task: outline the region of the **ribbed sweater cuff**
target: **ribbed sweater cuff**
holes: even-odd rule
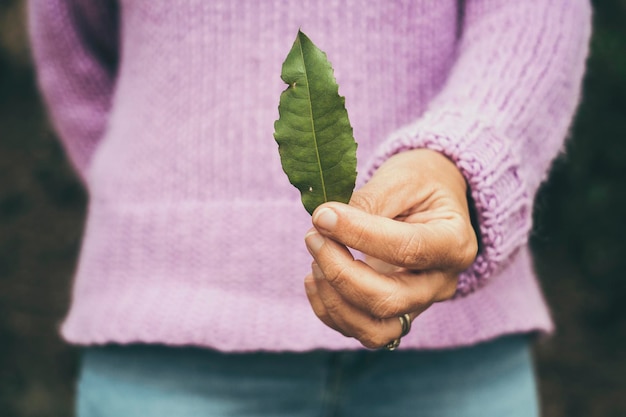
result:
[[[457,296],[467,295],[485,284],[492,275],[501,269],[514,252],[527,242],[528,234],[531,228],[532,200],[523,181],[523,175],[519,175],[520,165],[519,157],[514,153],[511,141],[481,122],[479,118],[450,113],[427,114],[417,122],[397,131],[381,144],[367,168],[365,180],[369,179],[378,168],[392,155],[408,150],[422,148],[438,151],[454,162],[467,181],[472,198],[479,230],[478,234],[480,239],[479,252],[473,264],[460,275],[457,288]]]

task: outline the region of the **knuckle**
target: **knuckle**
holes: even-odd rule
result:
[[[351,337],[349,333],[344,330],[340,328],[337,327],[335,328],[342,336],[347,337]]]
[[[344,287],[349,283],[351,270],[350,266],[345,264],[335,264],[332,269],[332,273],[327,275],[327,281],[334,287],[340,289]]]
[[[466,260],[468,263],[467,267],[468,266],[472,264],[475,260],[478,254],[479,247],[478,243],[478,239],[473,229],[471,229],[470,240],[470,241],[466,248],[467,250],[466,256]]]
[[[450,284],[445,286],[442,292],[440,298],[441,296],[442,301],[450,299],[454,297],[456,293],[457,284],[458,280],[458,276],[455,276],[455,279],[451,280]]]
[[[475,248],[466,248],[463,255],[461,262],[461,269],[464,270],[466,269],[473,264],[476,258],[477,254],[477,249]]]
[[[449,240],[451,244],[448,258],[446,264],[451,267],[463,270],[470,266],[474,262],[478,247],[476,237],[471,226],[467,227],[463,227],[459,224],[456,228],[450,229],[450,235]]]
[[[345,242],[350,246],[358,248],[368,244],[370,240],[370,237],[368,231],[368,224],[361,222],[355,222],[353,226],[353,230],[349,237],[348,235],[349,241]]]
[[[327,300],[325,303],[326,316],[327,316],[329,320],[333,320],[334,321],[333,317],[340,317],[341,315],[341,311],[342,309],[340,303],[336,300]]]
[[[316,316],[324,323],[328,325],[333,321],[329,319],[331,318],[330,317],[327,312],[315,311]]]
[[[379,334],[369,333],[357,338],[362,345],[370,349],[376,349],[380,348],[389,342],[389,340],[385,339]]]
[[[472,234],[463,239],[459,252],[459,265],[461,268],[463,270],[467,268],[474,262],[477,255],[478,249],[478,245],[476,237]]]
[[[352,336],[364,346],[371,349],[376,349],[382,347],[390,341],[385,339],[381,330],[383,325],[383,321],[378,319],[373,318],[366,322],[362,322],[352,328],[351,329]]]

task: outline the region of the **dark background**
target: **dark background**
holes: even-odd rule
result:
[[[574,124],[565,155],[556,161],[551,176],[540,192],[535,205],[535,229],[531,240],[536,259],[536,266],[558,327],[556,336],[538,345],[536,351],[544,417],[626,416],[626,322],[625,317],[626,217],[626,0],[598,0],[593,2],[595,9],[592,51],[585,80],[583,101]],[[71,416],[74,382],[77,370],[77,351],[61,342],[57,334],[58,326],[68,307],[69,287],[79,248],[85,212],[86,195],[70,167],[48,123],[35,87],[25,28],[24,0],[0,0],[0,417]]]

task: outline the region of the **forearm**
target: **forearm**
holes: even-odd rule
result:
[[[481,235],[481,250],[474,265],[460,277],[458,292],[465,295],[482,285],[505,264],[518,248],[526,243],[531,226],[532,202],[539,184],[546,175],[552,160],[561,148],[578,101],[590,29],[590,7],[585,1],[559,0],[518,1],[467,1],[462,37],[457,61],[443,90],[431,104],[425,115],[413,124],[393,134],[380,148],[370,166],[370,174],[393,154],[413,148],[429,148],[443,153],[455,163],[469,184]]]

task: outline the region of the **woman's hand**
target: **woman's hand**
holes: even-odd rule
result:
[[[401,323],[398,317],[406,313],[413,319],[434,303],[451,298],[455,293],[459,273],[471,265],[477,253],[477,238],[471,224],[466,194],[467,186],[464,178],[454,164],[444,156],[434,151],[419,149],[397,154],[386,161],[364,187],[354,193],[349,205],[332,202],[318,207],[312,217],[314,226],[305,237],[307,247],[313,257],[312,272],[305,279],[306,292],[314,312],[325,324],[346,336],[356,338],[367,348],[380,348],[401,335]],[[355,249],[367,255],[365,262],[353,258],[347,247]]]

